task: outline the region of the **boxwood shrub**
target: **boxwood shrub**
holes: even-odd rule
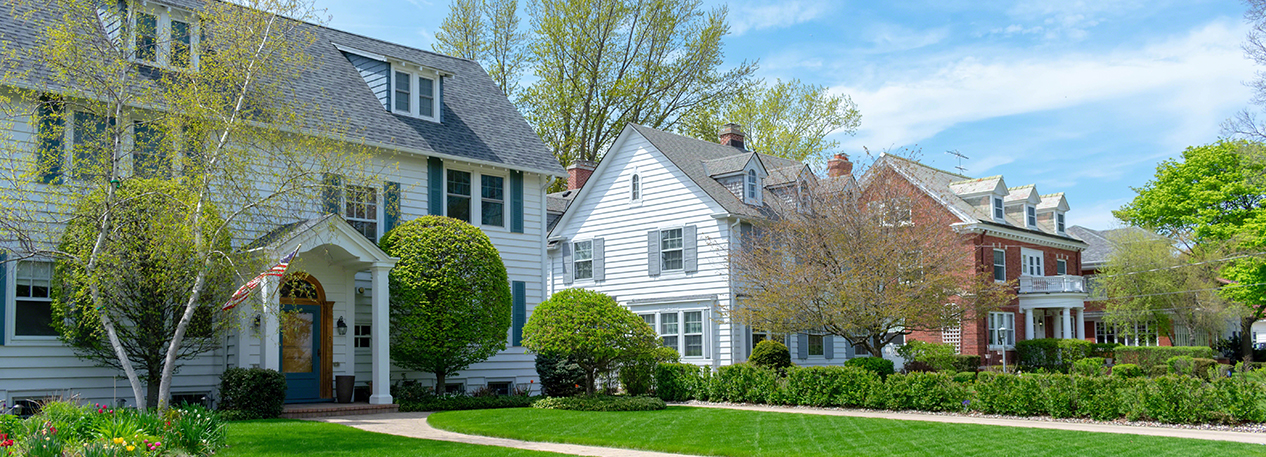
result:
[[[533,401],[540,398],[535,396],[513,395],[470,396],[462,394],[449,394],[445,395],[420,395],[405,399],[396,399],[400,412],[466,410],[526,407],[531,406]]]
[[[864,407],[872,403],[870,397],[883,388],[883,383],[878,375],[868,370],[856,367],[793,367],[788,370],[780,401],[791,405]]]
[[[707,367],[681,363],[660,363],[656,368],[654,379],[656,396],[666,401],[681,402],[694,399],[707,401],[710,397],[708,391],[710,384],[711,370]]]
[[[779,394],[778,375],[774,369],[755,366],[747,363],[740,363],[721,367],[711,381],[711,397],[713,401],[729,402],[762,403],[778,403],[776,398]]]
[[[1074,362],[1090,356],[1092,351],[1092,345],[1089,341],[1072,339],[1044,338],[1016,342],[1016,349],[1020,366],[1027,371],[1042,369],[1053,372],[1068,373]]]
[[[1215,355],[1212,348],[1204,346],[1178,346],[1174,347],[1156,346],[1121,346],[1114,349],[1115,358],[1117,363],[1126,363],[1139,365],[1145,372],[1152,373],[1155,366],[1167,366],[1166,363],[1170,358],[1178,356],[1188,356],[1194,358],[1214,359]]]
[[[890,375],[895,374],[894,363],[890,360],[878,357],[856,357],[846,361],[844,366],[848,366],[857,367],[871,371],[877,374],[882,378],[886,379]]]
[[[233,419],[257,419],[276,418],[282,413],[287,386],[285,375],[275,370],[259,368],[228,368],[221,375],[220,394],[222,399],[219,409],[232,412],[225,415]]]
[[[1143,410],[1141,412],[1144,417],[1166,423],[1203,423],[1211,417],[1211,412],[1217,410],[1217,395],[1212,386],[1195,377],[1176,375],[1167,375],[1152,379],[1148,382],[1141,383],[1137,392]]]
[[[1074,362],[1071,371],[1072,373],[1085,376],[1099,376],[1105,374],[1107,370],[1104,358],[1098,357],[1088,357]]]
[[[1144,375],[1142,369],[1138,365],[1126,363],[1120,363],[1122,364],[1117,364],[1111,367],[1111,375],[1115,377],[1126,378],[1136,378]]]
[[[782,370],[792,366],[791,358],[789,348],[781,342],[769,339],[765,339],[758,343],[752,350],[747,362],[753,365],[758,366]]]
[[[898,410],[943,411],[954,411],[961,410],[968,399],[967,389],[962,385],[954,382],[950,373],[921,372],[919,373],[895,374],[890,376],[885,380],[884,405],[887,409]]]
[[[665,402],[661,398],[646,396],[577,396],[573,397],[548,397],[537,400],[531,404],[533,408],[581,411],[641,411],[662,410],[666,408]]]

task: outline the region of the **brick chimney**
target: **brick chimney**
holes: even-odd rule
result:
[[[738,124],[732,123],[726,123],[719,131],[719,144],[726,145],[741,149],[745,149],[744,141],[745,135]]]
[[[836,153],[834,157],[828,160],[827,165],[827,172],[828,176],[833,178],[852,175],[853,164],[849,159],[848,155],[843,153]]]
[[[572,165],[567,168],[568,174],[567,184],[569,190],[576,190],[582,188],[591,176],[596,168],[596,163],[594,162],[582,159],[577,159]]]

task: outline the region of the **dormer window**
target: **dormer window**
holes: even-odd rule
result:
[[[997,221],[1001,222],[1005,220],[1005,216],[1003,202],[1003,197],[994,196],[992,197],[993,217]]]
[[[758,178],[755,170],[751,170],[749,169],[747,173],[747,198],[751,201],[755,202],[757,198]]]
[[[156,15],[144,12],[140,12],[137,16],[136,55],[136,59],[153,63],[157,63],[158,49],[158,19]]]
[[[176,69],[194,69],[197,65],[196,43],[198,35],[191,14],[164,8],[138,10],[132,20],[135,33],[131,37],[132,57],[137,61],[151,65]],[[114,12],[108,14],[126,14],[123,12]]]
[[[1055,214],[1056,223],[1056,227],[1057,233],[1061,234],[1065,234],[1065,216],[1063,212],[1059,212]]]
[[[439,122],[438,114],[438,76],[422,69],[410,69],[403,66],[396,66],[393,72],[393,111],[398,114],[407,115],[433,121]]]
[[[1026,205],[1025,209],[1026,221],[1026,226],[1029,228],[1036,228],[1037,226],[1036,208],[1031,205]]]

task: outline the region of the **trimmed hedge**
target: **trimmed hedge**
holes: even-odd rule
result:
[[[282,414],[287,386],[285,375],[275,370],[259,368],[228,368],[221,375],[220,394],[222,399],[219,409],[223,411],[233,411],[225,416],[234,419],[265,419],[278,417]]]
[[[1167,367],[1166,363],[1170,358],[1180,356],[1188,356],[1194,358],[1214,359],[1215,355],[1212,348],[1203,346],[1172,347],[1158,346],[1121,346],[1114,349],[1117,363],[1138,364],[1145,372],[1152,373],[1153,368],[1158,366]]]
[[[1107,370],[1104,359],[1100,357],[1088,357],[1077,361],[1072,365],[1071,373],[1086,376],[1097,376],[1104,375]]]
[[[400,412],[466,410],[527,407],[532,405],[534,401],[542,397],[537,396],[509,395],[471,396],[460,394],[451,394],[447,395],[420,395],[404,400],[396,399]]]
[[[877,374],[882,378],[886,378],[895,373],[894,364],[891,360],[884,359],[879,357],[856,357],[846,361],[844,366],[859,367],[873,372]]]
[[[1093,343],[1084,340],[1070,339],[1044,338],[1016,342],[1016,349],[1020,366],[1027,371],[1042,369],[1054,372],[1067,373],[1076,361],[1092,356]]]
[[[982,365],[981,356],[975,355],[955,354],[954,366],[954,370],[958,372],[977,372]]]
[[[641,411],[662,410],[666,408],[665,402],[659,398],[647,396],[578,396],[574,397],[549,397],[537,400],[530,405],[534,408],[580,411]]]
[[[705,400],[828,407],[855,407],[929,411],[955,411],[972,410],[987,413],[1027,416],[1084,417],[1107,421],[1123,418],[1171,423],[1237,423],[1266,421],[1266,389],[1241,374],[1208,382],[1196,377],[1172,375],[1150,378],[1141,377],[1142,371],[1137,365],[1123,364],[1113,367],[1112,376],[1091,376],[1060,374],[957,373],[922,372],[890,375],[884,381],[877,373],[857,367],[791,367],[782,379],[775,370],[743,364],[721,368],[717,375],[709,377],[709,368],[677,364],[661,364],[657,371],[658,392],[663,399],[672,401]]]

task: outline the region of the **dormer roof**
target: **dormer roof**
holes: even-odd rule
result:
[[[769,175],[765,181],[765,187],[769,188],[798,183],[803,178],[813,175],[811,169],[806,165],[801,164],[777,168],[769,170]]]
[[[757,153],[751,152],[746,152],[738,154],[714,159],[703,160],[704,167],[709,176],[714,178],[739,174],[750,168],[755,167],[759,174],[765,175],[768,174]]]
[[[977,196],[991,193],[1002,196],[1007,194],[1007,188],[1002,176],[998,175],[983,178],[969,179],[950,182],[949,187],[953,193],[962,197],[966,197]]]
[[[1017,204],[1022,204],[1037,205],[1041,200],[1036,190],[1035,185],[1031,184],[1022,186],[1007,188],[1007,194],[1004,198],[1004,203],[1008,205]]]
[[[1066,212],[1070,209],[1063,192],[1059,193],[1040,195],[1040,203],[1037,204],[1037,211],[1040,212],[1053,211]]]

